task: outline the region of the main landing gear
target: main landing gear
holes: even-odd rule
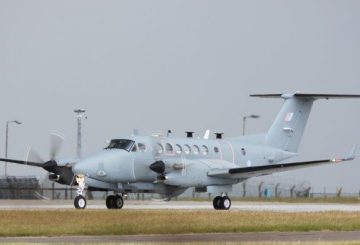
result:
[[[231,201],[229,197],[225,196],[216,196],[213,201],[213,203],[214,209],[219,210],[226,210],[230,209],[231,205]]]
[[[123,207],[124,203],[122,196],[118,195],[111,195],[106,198],[106,207],[109,209],[121,209]]]

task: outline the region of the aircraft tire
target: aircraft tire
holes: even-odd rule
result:
[[[216,196],[213,201],[213,205],[214,209],[219,210],[217,209],[221,209],[221,204],[220,206],[222,198],[221,196]]]
[[[225,196],[221,197],[221,202],[220,200],[221,206],[220,204],[221,208],[221,209],[225,210],[229,210],[231,206],[231,201],[229,197]]]
[[[74,205],[76,209],[85,209],[87,203],[86,202],[86,201],[85,197],[84,197],[80,195],[78,196],[76,196],[74,200]]]
[[[116,195],[114,201],[114,208],[119,209],[121,209],[123,207],[124,203],[122,196],[118,195]]]
[[[113,195],[109,195],[106,199],[106,207],[109,209],[114,209],[115,207],[115,201],[116,197]]]

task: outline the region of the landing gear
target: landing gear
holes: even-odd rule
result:
[[[213,201],[213,203],[214,209],[219,210],[226,210],[230,209],[231,205],[231,201],[229,197],[225,196],[216,196]]]
[[[74,205],[76,209],[85,209],[87,203],[86,202],[85,196],[84,198],[82,195],[78,195],[80,196],[76,196],[74,200]]]
[[[86,202],[86,198],[84,197],[85,183],[85,179],[83,175],[77,175],[76,178],[76,182],[78,183],[77,194],[79,194],[75,197],[74,201],[74,205],[76,209],[85,209],[87,203]]]
[[[106,207],[109,209],[121,209],[123,207],[124,203],[122,196],[118,195],[111,195],[106,198]]]

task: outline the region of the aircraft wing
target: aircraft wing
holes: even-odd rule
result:
[[[16,160],[12,159],[0,158],[0,162],[5,162],[14,163],[26,165],[39,167],[43,167],[43,163],[34,162],[28,161]]]
[[[348,157],[344,158],[336,159],[337,158],[332,159],[318,160],[298,162],[284,163],[267,165],[247,167],[237,168],[219,169],[215,169],[208,172],[208,176],[215,177],[223,178],[238,179],[254,177],[264,175],[268,175],[273,173],[282,172],[290,170],[294,170],[306,167],[316,166],[341,163],[341,162],[353,160],[355,157],[356,147],[354,147],[351,153]]]

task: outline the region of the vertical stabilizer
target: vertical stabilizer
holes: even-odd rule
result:
[[[307,94],[298,93],[294,94],[262,94],[250,95],[254,97],[273,98],[284,98],[284,103],[275,120],[266,135],[266,144],[270,146],[291,152],[297,152],[302,138],[309,115],[314,101],[318,99],[329,99],[352,98],[360,98],[360,95],[329,94]]]
[[[308,98],[304,99],[291,96],[283,96],[284,100],[284,103],[281,109],[272,125],[269,130],[266,136],[266,144],[273,147],[292,152],[297,152],[300,143],[304,132],[305,128],[313,103],[314,99]]]

